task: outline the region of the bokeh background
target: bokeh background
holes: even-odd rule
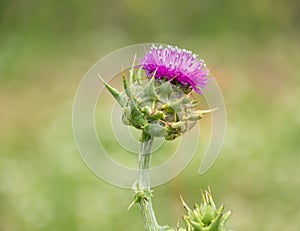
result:
[[[217,204],[226,203],[226,208],[234,211],[227,226],[235,230],[268,231],[274,230],[297,231],[300,226],[300,109],[299,105],[300,93],[300,45],[300,2],[295,0],[264,0],[260,1],[208,0],[163,1],[115,0],[68,1],[46,0],[0,0],[0,230],[10,231],[63,230],[142,230],[143,226],[138,207],[125,211],[132,198],[132,191],[115,187],[100,180],[85,166],[76,148],[72,132],[72,105],[77,86],[87,70],[101,57],[118,48],[137,43],[152,42],[167,43],[193,50],[205,59],[223,91],[228,115],[226,139],[219,158],[207,174],[198,176],[198,169],[205,147],[205,134],[193,160],[183,172],[171,182],[155,189],[154,205],[160,223],[175,226],[184,211],[180,205],[179,194],[191,205],[200,200],[200,190],[210,186]],[[122,152],[114,152],[114,138],[105,140],[107,147],[124,161]],[[204,128],[208,120],[203,120]],[[100,126],[98,132],[105,128]]]

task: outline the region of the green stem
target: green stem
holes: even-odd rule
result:
[[[147,231],[158,231],[159,228],[152,205],[151,199],[150,182],[149,169],[151,158],[151,154],[153,141],[153,137],[152,137],[148,135],[143,132],[142,136],[140,149],[139,154],[139,163],[137,183],[137,190],[138,192],[142,192],[145,196],[139,202],[140,207],[142,215],[143,215],[144,223],[145,227]]]

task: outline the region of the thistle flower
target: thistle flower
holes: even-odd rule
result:
[[[165,78],[173,82],[182,84],[185,87],[193,89],[196,93],[201,93],[201,88],[205,87],[207,83],[209,72],[206,68],[205,62],[201,59],[197,59],[197,55],[185,49],[181,49],[177,47],[173,47],[169,45],[165,47],[152,45],[150,49],[146,54],[142,61],[142,67],[146,72],[149,77],[153,76],[158,79],[162,79]]]
[[[124,110],[123,117],[122,117],[124,124],[143,130],[143,132],[151,137],[164,137],[168,140],[172,140],[186,132],[194,126],[197,120],[201,119],[205,113],[211,112],[211,110],[198,110],[198,103],[191,93],[191,88],[200,93],[200,88],[204,86],[207,82],[206,78],[208,71],[204,69],[204,62],[196,59],[197,55],[192,55],[190,51],[182,50],[176,47],[167,46],[166,48],[152,46],[150,52],[146,54],[143,60],[143,64],[136,69],[134,63],[131,68],[129,81],[127,81],[124,70],[122,73],[123,79],[124,94],[120,92],[105,83],[107,88]],[[143,69],[150,78],[144,77],[142,73]]]

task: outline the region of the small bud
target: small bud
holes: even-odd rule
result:
[[[230,211],[224,214],[223,213],[224,208],[223,204],[218,210],[213,201],[210,191],[203,191],[202,194],[202,200],[201,205],[195,204],[194,210],[191,210],[181,198],[184,208],[188,211],[188,216],[184,216],[183,218],[186,223],[186,229],[193,231],[225,231],[225,224],[229,217],[231,213]]]
[[[141,112],[147,117],[151,117],[151,108],[147,106],[146,106],[142,108],[141,107]]]
[[[147,125],[147,121],[144,116],[144,115],[135,104],[131,101],[130,109],[131,113],[130,112],[130,117],[129,121],[136,127],[138,128],[142,128],[146,123]]]
[[[162,119],[165,117],[164,113],[161,111],[157,111],[153,112],[150,116],[153,120],[157,120]]]

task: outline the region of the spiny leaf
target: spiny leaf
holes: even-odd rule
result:
[[[136,78],[134,70],[135,63],[137,54],[135,54],[134,57],[133,62],[131,68],[129,72],[130,72],[130,84],[132,85],[136,80]]]
[[[212,108],[214,109],[201,110],[199,111],[203,114],[205,114],[218,110],[218,108]]]
[[[144,192],[140,191],[136,193],[132,202],[128,207],[127,210],[129,210],[134,204],[138,203],[145,197]]]
[[[136,80],[137,84],[141,84],[142,76],[142,69],[143,71],[142,67],[140,67],[137,72],[135,78],[136,76]]]
[[[130,98],[132,98],[131,95],[131,93],[130,88],[125,75],[123,68],[122,69],[122,74],[123,82],[123,86],[127,96]]]
[[[180,194],[180,199],[184,208],[185,208],[189,215],[192,211],[188,206],[183,199],[181,195]]]
[[[171,83],[168,81],[164,81],[166,82],[162,82],[158,88],[158,93],[163,97],[169,97],[169,96],[173,91],[173,89]]]
[[[196,222],[191,220],[190,222],[192,225],[195,231],[207,231],[207,229],[199,224],[199,223]]]
[[[232,213],[232,211],[229,211],[225,213],[222,217],[220,222],[220,226],[223,230],[224,228],[226,223]]]
[[[173,109],[173,110],[177,112],[181,112],[183,109],[183,105],[184,105],[190,102],[190,98],[188,97],[184,97],[176,101],[169,103],[169,107]]]
[[[194,121],[196,121],[202,118],[203,118],[203,113],[202,115],[201,111],[196,111],[186,117],[185,120]]]
[[[149,82],[148,82],[144,88],[144,92],[146,96],[150,99],[158,99],[158,95],[156,94],[154,81],[155,81],[154,77],[152,77]]]
[[[219,231],[220,219],[221,221],[222,214],[219,214],[211,223],[208,228],[208,231]]]
[[[149,124],[144,127],[144,131],[150,135],[156,137],[163,137],[167,134],[167,130],[166,127],[163,126],[158,123],[153,123]]]
[[[125,113],[122,115],[122,122],[126,125],[131,125],[131,124],[127,117]]]
[[[134,126],[138,128],[142,128],[143,126],[147,124],[147,120],[145,119],[144,115],[139,109],[134,102],[135,101],[131,101],[130,110],[130,121]]]
[[[98,76],[104,84],[105,86],[112,95],[120,105],[122,107],[124,107],[126,103],[126,97],[123,96],[123,94],[111,86],[106,82],[104,81],[102,77],[98,74]]]

